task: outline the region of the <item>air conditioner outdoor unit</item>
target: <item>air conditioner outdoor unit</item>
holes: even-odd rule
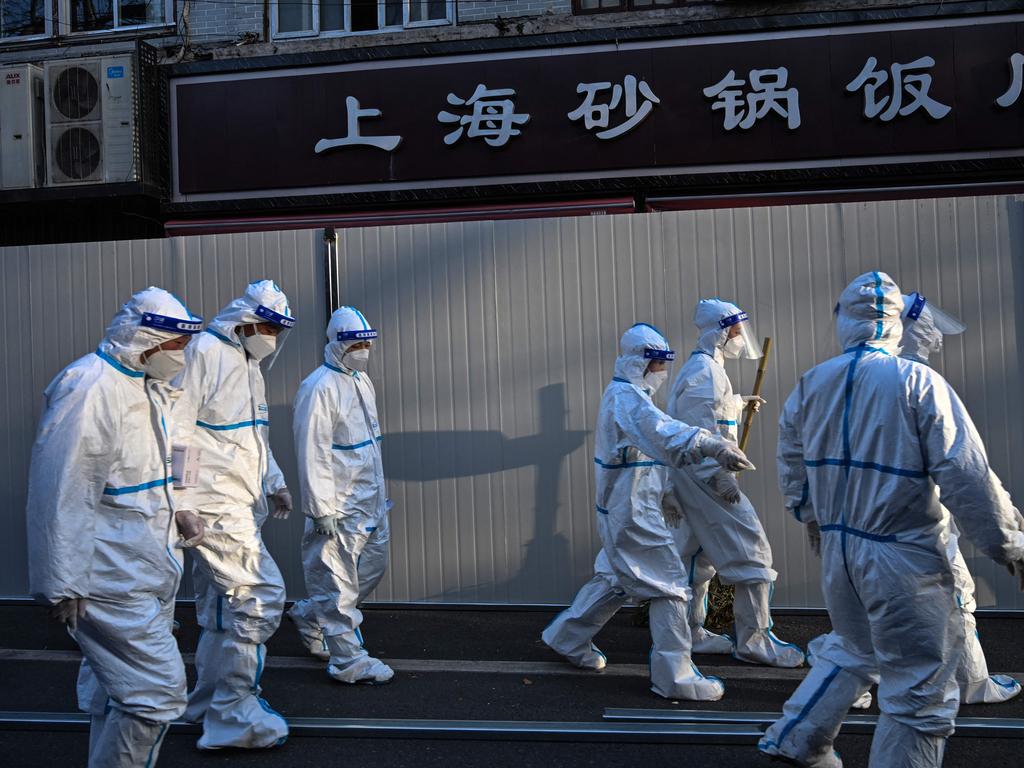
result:
[[[43,70],[28,63],[0,68],[0,189],[28,188],[42,186],[46,180],[46,153],[44,127],[45,123],[45,104]]]
[[[53,61],[46,63],[46,111],[49,183],[55,185],[136,181],[139,177],[139,149],[136,114],[136,75],[133,55]]]

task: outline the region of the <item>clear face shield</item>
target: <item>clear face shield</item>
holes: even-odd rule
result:
[[[265,306],[259,304],[254,313],[260,317],[262,322],[269,322],[279,328],[275,338],[273,351],[265,358],[267,371],[271,368],[279,355],[286,338],[296,322],[295,318],[280,314]]]
[[[666,366],[675,359],[676,353],[670,349],[660,349],[648,347],[644,351],[644,359],[650,361],[644,375],[644,380],[645,384],[653,393],[657,393],[668,378],[668,371]],[[654,362],[658,362],[662,363],[661,370],[655,371],[650,370],[650,364]]]
[[[762,356],[761,348],[746,311],[719,320],[720,327],[728,331],[728,338],[723,347],[723,352],[727,358],[756,360]]]
[[[347,367],[358,372],[366,372],[372,347],[379,335],[376,329],[369,328],[360,330],[338,331],[335,341],[345,350],[341,353],[340,358]],[[360,349],[352,349],[357,345],[367,345]]]
[[[930,318],[936,329],[944,335],[957,335],[963,333],[967,327],[959,320],[943,310],[920,294],[914,293],[904,297],[905,307],[903,318],[905,324],[919,320],[924,316],[926,320]]]

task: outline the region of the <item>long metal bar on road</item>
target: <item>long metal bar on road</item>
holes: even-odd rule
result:
[[[445,740],[469,739],[499,741],[513,740],[586,742],[751,745],[760,737],[760,730],[745,724],[689,723],[649,723],[498,721],[326,718],[297,717],[288,719],[290,735],[295,737],[410,738]],[[2,712],[0,716],[0,730],[27,731],[87,731],[90,721],[89,715],[80,713]],[[200,725],[175,721],[171,729],[172,734],[199,733]]]
[[[760,712],[625,708],[605,708],[603,719],[609,722],[647,722],[689,724],[737,724],[754,726],[760,731],[781,717],[781,712]],[[1024,719],[1004,718],[983,718],[961,717],[956,720],[955,735],[969,737],[996,738],[1024,738]],[[841,728],[841,733],[866,735],[873,734],[878,722],[878,715],[848,714]]]

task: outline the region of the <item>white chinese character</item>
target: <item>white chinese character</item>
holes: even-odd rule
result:
[[[500,89],[488,90],[484,84],[478,84],[469,100],[464,100],[452,93],[448,93],[447,100],[450,105],[472,107],[472,114],[459,116],[446,111],[439,112],[437,118],[440,123],[457,123],[459,127],[447,134],[444,139],[445,145],[452,145],[462,137],[464,130],[468,138],[482,137],[489,146],[496,147],[505,145],[511,137],[520,135],[521,131],[516,126],[527,124],[530,118],[529,113],[518,114],[514,112],[515,105],[511,98],[495,98],[516,96],[514,89]]]
[[[726,76],[716,84],[702,90],[706,98],[717,98],[711,109],[724,111],[724,128],[728,131],[738,127],[747,130],[772,110],[787,120],[787,127],[792,130],[798,128],[801,123],[798,88],[793,87],[787,88],[788,68],[782,67],[771,69],[753,70],[749,72],[750,92],[745,95],[742,88],[747,82],[736,77],[735,70],[730,70]]]
[[[927,70],[935,65],[935,60],[928,55],[906,64],[892,64],[889,72],[875,69],[877,62],[876,57],[869,57],[859,75],[845,87],[850,94],[864,88],[864,115],[871,120],[877,117],[884,122],[889,122],[897,116],[907,116],[922,107],[933,119],[941,119],[951,111],[950,107],[935,100],[928,95],[932,80],[931,75],[926,72],[915,73],[914,70]],[[891,72],[891,94],[879,97],[878,90],[889,81]],[[910,96],[909,102],[904,105],[904,95]]]
[[[638,80],[634,75],[627,75],[624,79],[624,85],[613,85],[609,82],[589,83],[579,83],[576,90],[577,94],[586,94],[582,104],[566,116],[572,121],[577,121],[583,117],[585,129],[590,130],[596,127],[607,129],[596,133],[596,137],[603,140],[612,139],[627,133],[642,122],[660,101],[645,80]],[[624,109],[627,120],[614,128],[609,128],[611,111],[616,110],[625,95]],[[599,92],[612,89],[610,101],[605,104],[596,104],[595,99]],[[643,103],[638,107],[637,91],[643,96]]]
[[[1000,107],[1007,108],[1015,104],[1018,100],[1022,91],[1022,84],[1024,84],[1024,54],[1018,52],[1011,55],[1010,59],[1011,77],[1011,83],[1007,91],[995,101]]]
[[[379,117],[383,113],[378,109],[361,109],[358,99],[350,96],[346,98],[347,126],[347,136],[337,139],[322,139],[317,142],[314,149],[315,153],[320,153],[331,149],[348,146],[369,146],[388,151],[394,150],[402,141],[402,136],[389,136],[369,137],[361,136],[359,128],[359,119],[366,117]]]

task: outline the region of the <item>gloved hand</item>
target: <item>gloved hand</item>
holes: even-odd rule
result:
[[[746,395],[742,396],[745,406],[749,406],[753,412],[757,413],[767,401],[759,396],[755,395]]]
[[[178,548],[191,548],[197,546],[203,539],[205,535],[205,522],[193,510],[178,510],[175,514],[175,521],[181,540],[175,543]]]
[[[821,534],[818,523],[812,520],[806,524],[808,541],[813,552],[817,557],[821,558]]]
[[[84,598],[66,598],[55,605],[51,610],[51,616],[67,626],[72,631],[77,630],[77,622],[79,618],[85,618],[87,607],[87,600]]]
[[[752,470],[756,467],[749,461],[744,453],[733,443],[715,435],[707,434],[702,439],[698,449],[702,456],[715,459],[723,468],[731,472],[737,472],[743,470]]]
[[[287,519],[292,511],[293,503],[291,495],[287,487],[283,487],[274,493],[269,495],[268,498],[273,505],[272,517],[276,519]]]
[[[716,494],[730,504],[735,504],[740,501],[741,495],[737,479],[734,473],[723,471],[719,471],[710,479],[709,484]]]
[[[1017,580],[1018,588],[1020,591],[1024,592],[1024,561],[1017,560],[1007,565],[1007,567],[1012,576]]]
[[[338,522],[341,515],[329,515],[317,518],[313,518],[314,529],[316,533],[320,535],[331,536],[337,535],[338,529]]]
[[[667,526],[671,528],[678,528],[682,522],[683,512],[674,493],[666,493],[662,500],[662,507],[663,517]]]

